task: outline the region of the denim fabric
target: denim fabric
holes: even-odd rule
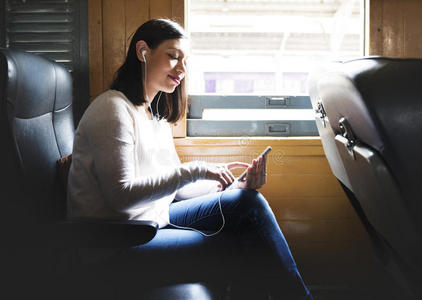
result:
[[[153,240],[146,244],[124,250],[117,257],[118,264],[122,267],[159,277],[164,280],[192,280],[196,281],[215,280],[232,283],[243,288],[269,290],[273,299],[313,299],[300,275],[286,241],[279,227],[272,211],[265,198],[256,190],[236,189],[175,202],[170,205],[170,222],[179,226],[188,226],[209,233],[217,231],[223,225],[219,205],[220,198],[225,221],[225,226],[219,234],[211,237],[205,237],[199,233],[191,230],[175,229],[170,225],[158,231]]]

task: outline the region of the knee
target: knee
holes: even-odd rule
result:
[[[257,191],[256,190],[246,189],[242,189],[240,190],[239,191],[239,197],[240,205],[239,205],[242,210],[249,213],[255,213],[264,211],[270,208],[267,201],[263,195]]]
[[[271,211],[270,207],[267,201],[262,194],[255,190],[249,189],[239,189],[235,190],[228,191],[227,197],[223,195],[223,206],[225,211],[229,211],[238,213],[243,216],[257,216],[267,212]]]

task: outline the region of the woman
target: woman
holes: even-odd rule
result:
[[[274,300],[289,295],[293,299],[307,299],[311,297],[301,278],[286,242],[264,197],[255,191],[266,182],[266,158],[260,158],[249,164],[237,162],[225,164],[215,164],[200,162],[181,163],[176,153],[169,124],[177,122],[185,113],[186,99],[184,92],[184,80],[189,42],[180,26],[170,20],[156,19],[147,22],[138,28],[132,39],[125,62],[120,68],[110,89],[99,96],[88,108],[81,120],[75,134],[72,165],[69,173],[68,194],[68,213],[70,218],[128,219],[157,221],[160,228],[155,238],[147,244],[114,252],[109,258],[128,278],[137,279],[136,272],[147,272],[161,277],[163,281],[167,279],[196,280],[217,280],[236,282],[243,285],[247,282],[271,291]],[[240,182],[236,182],[231,170],[240,167],[248,168],[246,179]]]

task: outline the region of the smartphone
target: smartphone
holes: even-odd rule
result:
[[[263,157],[269,153],[272,149],[271,145],[270,147],[269,145],[257,158],[257,159],[262,156]],[[246,168],[246,170],[236,179],[239,181],[243,180],[245,177],[247,173],[248,168]]]

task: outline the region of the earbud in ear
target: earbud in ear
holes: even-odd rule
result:
[[[146,50],[142,50],[141,54],[145,62],[146,62],[146,60],[145,56]]]

